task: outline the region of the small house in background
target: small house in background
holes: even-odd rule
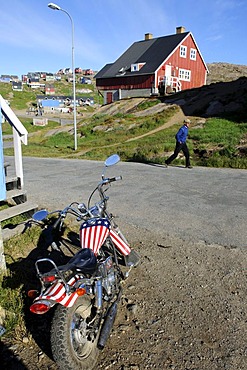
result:
[[[83,72],[81,68],[80,67],[76,67],[78,68],[75,68],[75,73],[78,74],[82,74]]]
[[[95,76],[96,82],[96,86],[103,95],[105,104],[128,97],[146,97],[154,95],[163,95],[202,86],[206,83],[206,79],[208,70],[201,53],[191,32],[185,32],[185,27],[176,27],[176,34],[155,38],[149,33],[145,34],[145,39],[134,43],[113,63],[105,65]]]
[[[72,69],[70,68],[65,68],[64,70],[64,74],[68,75],[66,74],[72,74]]]
[[[40,78],[41,78],[45,80],[46,78],[46,74],[48,73],[44,72],[40,72]]]
[[[42,127],[48,125],[48,119],[46,118],[42,118],[38,117],[40,118],[33,118],[33,125],[36,126],[40,126]]]
[[[15,91],[23,91],[23,86],[22,81],[17,81],[19,82],[13,81],[12,84],[12,90]]]
[[[40,82],[38,78],[38,80],[35,78],[28,78],[27,85],[29,87],[33,89],[35,89],[44,88],[45,86],[45,84]]]
[[[19,77],[16,75],[11,75],[11,80],[14,81],[18,82],[19,81]]]
[[[58,74],[58,73],[54,75],[55,79],[55,81],[61,81],[61,74]]]
[[[35,81],[39,82],[40,77],[40,73],[38,72],[28,72],[27,77],[33,81]]]
[[[12,81],[11,76],[5,75],[1,75],[0,78],[0,82],[5,83],[10,83]]]
[[[45,78],[46,82],[53,81],[55,80],[55,77],[53,73],[46,73],[46,77]]]
[[[82,84],[92,84],[92,80],[88,77],[81,77],[80,82]]]
[[[54,85],[46,85],[45,88],[45,95],[54,95],[55,93],[55,89]]]
[[[88,69],[84,70],[84,73],[82,74],[87,75],[93,75],[94,73],[92,69]]]
[[[1,75],[0,78],[0,82],[10,83],[14,81],[17,82],[19,81],[19,77],[16,75]]]
[[[27,83],[28,81],[28,76],[27,75],[23,75],[22,74],[21,79],[23,83]]]

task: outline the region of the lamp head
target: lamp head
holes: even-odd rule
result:
[[[48,7],[54,10],[61,10],[61,7],[56,4],[52,3],[50,3],[49,2]]]

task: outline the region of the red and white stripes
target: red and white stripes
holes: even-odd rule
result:
[[[90,248],[94,253],[97,256],[100,248],[104,242],[109,234],[111,238],[117,249],[125,256],[129,254],[131,250],[129,246],[114,230],[110,229],[110,222],[106,219],[100,219],[96,220],[90,220],[85,222],[81,225],[80,234],[81,248]]]
[[[92,250],[96,256],[97,256],[99,249],[102,245],[109,234],[109,222],[101,219],[99,219],[96,224],[90,224],[87,222],[81,225],[80,234],[81,247],[84,248],[88,248]]]
[[[43,299],[51,300],[61,304],[62,305],[66,307],[72,307],[76,301],[78,297],[77,293],[76,292],[69,294],[67,294],[63,283],[59,282],[58,282],[54,285],[53,285],[49,288],[47,290],[44,295],[42,295],[35,299],[35,301],[37,301]],[[74,276],[69,280],[68,285],[72,286],[76,281],[77,280]]]
[[[122,254],[125,256],[129,254],[131,251],[131,250],[128,244],[123,241],[120,237],[114,230],[110,230],[110,235],[111,237],[113,242],[117,248],[120,252]]]

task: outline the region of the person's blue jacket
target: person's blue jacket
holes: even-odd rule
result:
[[[176,140],[181,143],[185,143],[188,135],[188,127],[185,125],[183,125],[179,130],[176,135]]]

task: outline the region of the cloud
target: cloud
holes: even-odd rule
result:
[[[208,41],[214,42],[219,40],[222,39],[223,36],[219,34],[217,35],[213,35],[209,37],[206,38],[207,42]]]

